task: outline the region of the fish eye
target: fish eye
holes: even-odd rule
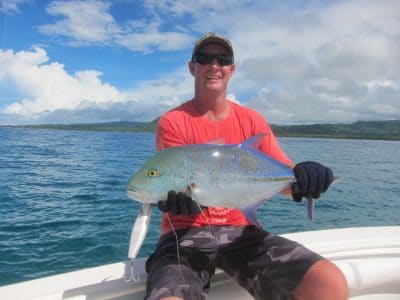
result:
[[[148,175],[148,176],[153,178],[155,177],[159,177],[160,175],[160,171],[156,169],[151,169],[147,171]]]

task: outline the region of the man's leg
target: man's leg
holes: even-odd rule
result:
[[[335,300],[348,299],[348,289],[346,279],[340,270],[334,264],[327,260],[320,260],[313,265],[306,273],[293,294],[294,298],[299,300],[304,299],[312,300],[313,299]],[[179,300],[183,298],[169,297],[167,298],[163,298],[163,300]]]
[[[177,249],[177,243],[175,235],[172,232],[161,237],[155,252],[151,255],[146,263],[146,269],[148,273],[146,288],[146,299],[150,300],[161,299],[206,299],[210,280],[215,271],[215,240],[213,236],[209,231],[208,227],[203,228],[192,228],[189,230],[178,230],[177,232],[179,247],[179,252]]]
[[[207,297],[207,290],[204,289],[204,283],[199,273],[184,265],[175,264],[167,265],[160,265],[154,266],[149,275],[146,287],[147,293],[145,299],[149,300],[170,299],[192,299],[205,300]]]
[[[307,291],[300,289],[299,294],[295,294],[296,289],[302,281],[309,270],[320,261],[327,261],[316,253],[295,242],[282,237],[273,235],[254,226],[246,226],[243,228],[238,227],[233,231],[228,233],[227,238],[231,242],[225,245],[217,257],[217,265],[229,274],[256,299],[293,299],[293,296],[297,296],[308,295]],[[310,281],[314,280],[311,276],[318,275],[313,272],[309,275]],[[326,274],[319,273],[324,277]],[[313,285],[319,283],[314,281]],[[311,299],[306,297],[301,299]]]
[[[293,293],[294,297],[299,300],[304,299],[311,300],[315,299],[336,300],[348,299],[348,288],[346,279],[340,269],[330,261],[324,259],[317,262],[313,265],[310,268],[306,273]]]

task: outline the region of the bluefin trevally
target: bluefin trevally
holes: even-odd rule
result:
[[[260,205],[274,195],[282,191],[296,181],[292,168],[272,158],[258,150],[259,143],[265,134],[258,134],[246,140],[240,144],[233,145],[219,144],[197,144],[168,148],[153,155],[137,172],[130,180],[128,186],[128,197],[143,203],[156,203],[167,198],[168,191],[173,190],[186,192],[201,206],[234,207],[241,209],[250,221],[257,224],[256,213]],[[309,217],[313,216],[313,211],[314,206],[309,204]]]

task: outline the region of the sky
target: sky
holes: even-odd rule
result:
[[[217,32],[229,38],[234,46],[236,69],[229,86],[228,98],[258,111],[272,124],[350,123],[360,120],[385,120],[400,119],[400,1],[371,0],[325,1],[310,0],[274,1],[192,0],[174,1],[168,0],[60,1],[30,0],[0,0],[0,125],[10,125],[56,123],[85,123],[127,121],[152,121],[166,111],[192,98],[194,90],[194,80],[187,67],[195,41],[208,32]]]

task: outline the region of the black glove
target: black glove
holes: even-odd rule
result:
[[[176,191],[172,190],[168,192],[167,200],[160,200],[158,203],[158,207],[163,213],[168,212],[174,215],[188,215],[199,214],[201,211],[200,207],[192,198],[187,196],[185,193],[181,192],[176,193]]]
[[[321,193],[325,192],[333,181],[334,179],[333,173],[330,168],[326,167],[319,163],[310,161],[298,163],[294,168],[294,173],[296,180],[296,182],[292,184],[292,196],[294,201],[298,202],[302,201],[302,197],[310,198],[309,197],[316,199],[320,197]]]

